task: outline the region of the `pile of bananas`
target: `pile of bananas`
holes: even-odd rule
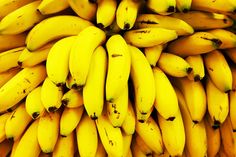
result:
[[[147,156],[160,157],[236,157],[236,31],[234,23],[236,19],[236,0],[230,0],[84,0],[0,0],[0,157],[79,157],[143,157]]]

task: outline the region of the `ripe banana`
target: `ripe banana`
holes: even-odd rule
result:
[[[136,109],[136,113],[138,113],[143,116],[147,115],[148,111],[150,111],[154,103],[155,97],[155,82],[153,74],[151,67],[148,62],[143,53],[137,48],[129,45],[129,49],[131,56],[131,77],[134,88],[135,102]],[[136,119],[139,120],[144,121],[147,119]],[[139,117],[137,116],[137,118],[141,118]]]
[[[82,18],[70,15],[58,15],[60,16],[56,16],[48,18],[42,21],[32,28],[29,32],[26,39],[26,44],[29,51],[34,51],[39,48],[40,48],[51,41],[64,37],[73,35],[77,35],[82,30],[87,27],[93,25],[90,22],[83,19]],[[48,30],[50,30],[50,33],[48,33]]]
[[[82,106],[84,104],[83,101],[83,97],[81,92],[75,89],[71,89],[65,93],[64,94],[62,97],[61,102],[63,105],[69,108],[76,108]]]
[[[236,109],[236,104],[235,106],[236,100],[236,67],[235,65],[231,65],[230,67],[232,74],[233,78],[233,82],[232,89],[229,93],[229,115],[232,125],[234,133],[235,131],[236,133],[236,117],[234,113],[235,113]]]
[[[0,88],[6,83],[13,77],[22,69],[19,68],[15,68],[11,69],[5,72],[0,73],[0,79],[1,77],[0,82]]]
[[[60,114],[59,112],[53,112],[49,113],[45,112],[45,114],[41,117],[39,119],[38,128],[36,132],[37,134],[38,142],[42,151],[42,152],[47,153],[52,153],[54,149],[58,138],[59,132]]]
[[[76,38],[73,45],[71,49],[69,61],[69,69],[72,77],[75,82],[75,86],[79,88],[83,87],[85,85],[88,74],[92,56],[93,53],[96,48],[104,43],[106,38],[105,32],[98,28],[94,26],[89,26],[80,32]]]
[[[72,46],[76,39],[76,36],[71,36],[62,39],[56,42],[51,48],[48,54],[46,62],[46,69],[48,78],[54,83],[58,86],[62,86],[66,84],[66,80],[69,72],[69,61],[70,51]],[[56,70],[59,69],[61,70]]]
[[[164,15],[168,15],[174,13],[176,10],[176,1],[174,0],[148,0],[147,3],[147,7],[152,11],[159,14]]]
[[[67,136],[73,132],[78,125],[81,119],[84,109],[84,108],[82,105],[81,107],[73,108],[64,108],[64,110],[61,116],[60,121],[60,135],[63,136]]]
[[[124,38],[128,44],[135,45],[133,46],[140,47],[150,47],[161,44],[164,44],[168,42],[177,38],[177,34],[176,31],[163,28],[155,28],[149,27],[151,28],[143,28],[132,30],[130,30],[124,33]]]
[[[131,61],[131,56],[129,51],[130,51],[127,44],[121,35],[112,35],[108,40],[106,44],[106,48],[108,53],[108,65],[106,81],[106,88],[105,86],[106,94],[106,100],[110,102],[112,102],[116,99],[117,99],[120,94],[125,88],[127,84],[130,73]]]
[[[95,121],[94,121],[85,113],[82,117],[82,118],[79,124],[76,129],[76,134],[78,147],[79,155],[82,157],[87,157],[91,156],[91,157],[96,155],[96,153],[98,145],[98,135],[96,126]]]
[[[63,95],[62,87],[59,87],[54,84],[47,76],[42,85],[41,94],[41,100],[44,107],[48,112],[53,112],[60,108],[61,104],[61,100]]]
[[[235,64],[236,62],[236,48],[232,48],[228,49],[225,49],[224,52]]]
[[[135,21],[135,26],[139,28],[150,28],[148,27],[163,28],[173,30],[175,30],[178,35],[188,35],[193,34],[194,31],[191,25],[190,25],[183,20],[173,17],[169,16],[165,16],[156,14],[140,14],[137,18],[136,23]]]
[[[192,35],[184,37],[181,37],[167,45],[167,52],[168,52],[184,57],[191,55],[196,55],[206,53],[216,49],[219,48],[222,43],[222,41],[218,38],[212,34],[207,32],[196,32]]]
[[[98,46],[93,53],[89,70],[86,83],[83,89],[83,96],[84,106],[86,111],[90,118],[94,119],[94,120],[98,118],[101,114],[103,109],[104,101],[104,89],[106,76],[107,66],[107,58],[106,51],[102,46]]]
[[[69,7],[69,4],[67,0],[42,0],[40,4],[37,9],[38,9],[38,10],[42,15],[46,15],[50,14],[57,13],[64,10]]]
[[[26,68],[25,68],[19,72],[11,79],[5,84],[1,87],[0,92],[0,104],[1,104],[0,108],[0,112],[6,111],[8,109],[12,107],[18,103],[20,101],[31,91],[39,85],[45,79],[46,75],[46,71],[45,66],[41,65],[37,65],[37,66]]]
[[[5,125],[8,119],[11,115],[11,113],[7,112],[1,115],[0,116],[0,143],[2,143],[6,138]]]
[[[25,44],[26,34],[9,35],[2,35],[1,33],[0,38],[0,52],[6,51],[12,49],[25,46]]]
[[[179,11],[184,13],[188,12],[191,8],[191,6],[192,0],[176,0],[176,6]]]
[[[141,137],[137,134],[135,134],[134,138],[136,139],[132,140],[137,144],[142,152],[147,156],[148,156],[152,155],[152,151],[147,145]]]
[[[154,67],[156,66],[157,61],[158,61],[163,49],[164,49],[164,45],[155,45],[157,46],[149,47],[144,48],[144,53],[146,57],[146,58],[151,66]]]
[[[14,157],[16,149],[21,139],[17,139],[19,140],[14,141],[11,151],[11,153],[10,157]]]
[[[0,33],[3,34],[17,34],[22,33],[30,29],[36,24],[43,20],[45,17],[37,11],[37,8],[41,1],[37,0],[39,1],[34,1],[24,6],[19,8],[5,16],[1,21],[0,24]]]
[[[126,135],[123,131],[122,133],[123,139],[123,155],[122,156],[126,157],[127,156],[131,146],[132,138],[134,136],[130,135]]]
[[[232,81],[233,83],[232,77],[232,73],[228,64],[223,54],[218,50],[215,50],[211,52],[206,54],[203,56],[204,62],[204,64],[206,68],[210,78],[217,88],[223,92],[230,92],[228,91],[232,90]]]

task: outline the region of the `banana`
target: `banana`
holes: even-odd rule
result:
[[[164,49],[164,46],[162,45],[155,45],[157,46],[149,47],[144,48],[144,53],[149,63],[152,67],[155,67],[158,60],[159,59],[163,49]]]
[[[123,131],[124,132],[128,135],[134,134],[135,130],[135,123],[136,119],[134,110],[132,105],[129,99],[128,101],[128,108],[125,119],[124,120],[121,127]]]
[[[1,115],[0,116],[0,143],[2,143],[6,138],[5,126],[8,119],[11,115],[11,113],[7,112]]]
[[[223,92],[230,92],[228,91],[232,90],[232,84],[233,80],[232,77],[232,73],[228,64],[223,54],[218,50],[215,50],[211,52],[206,54],[203,56],[204,62],[204,64],[210,77],[212,81],[219,90]]]
[[[98,138],[98,144],[96,153],[95,157],[107,157],[107,155],[103,145],[99,137]]]
[[[0,79],[1,77],[0,82],[0,88],[6,83],[13,77],[22,69],[19,68],[15,68],[8,70],[5,72],[0,73]]]
[[[0,156],[2,157],[6,157],[10,155],[12,146],[13,145],[12,142],[13,141],[5,140],[4,141],[0,143]]]
[[[39,119],[38,128],[36,132],[37,132],[37,136],[38,142],[42,151],[42,152],[47,153],[52,153],[55,147],[56,143],[58,139],[59,132],[60,114],[59,112],[53,112],[49,113],[45,112],[45,114],[41,117]]]
[[[78,146],[79,154],[81,157],[87,157],[91,156],[91,157],[96,155],[97,150],[98,146],[98,135],[95,121],[94,121],[85,113],[82,117],[82,118],[79,124],[76,129],[77,142]]]
[[[159,155],[155,153],[154,152],[153,157],[170,157],[171,156],[167,150],[165,149],[163,153],[164,154]]]
[[[225,49],[224,52],[235,64],[236,62],[236,48],[232,48],[228,49]]]
[[[131,148],[130,148],[126,157],[133,157],[132,153]]]
[[[58,86],[62,86],[65,85],[66,81],[69,71],[69,61],[70,51],[73,44],[75,42],[76,36],[69,36],[71,37],[66,37],[58,41],[53,45],[48,54],[46,62],[46,69],[48,78]],[[59,69],[61,70],[56,70]]]
[[[177,12],[171,15],[171,17],[174,17],[182,20],[191,25],[194,30],[205,30],[221,28],[225,28],[229,27],[233,25],[233,20],[226,15],[222,14],[208,12],[200,11],[190,11],[186,13],[183,13]]]
[[[190,55],[192,56],[187,56],[185,59],[189,64],[192,68],[193,69],[189,75],[188,76],[189,79],[193,81],[199,81],[203,79],[205,75],[204,63],[203,59],[201,55]]]
[[[99,0],[97,3],[96,20],[97,26],[100,28],[106,28],[112,24],[115,19],[117,5],[117,1],[115,0]],[[110,16],[107,16],[108,15]]]
[[[67,136],[73,132],[75,130],[79,123],[81,119],[84,109],[84,108],[82,105],[81,107],[73,108],[64,108],[64,110],[61,116],[60,121],[60,135],[63,136]]]
[[[1,87],[0,92],[0,112],[5,111],[10,108],[12,107],[22,100],[26,95],[40,84],[45,79],[46,75],[46,71],[45,66],[41,65],[38,65],[33,67],[27,68],[25,68],[19,72],[5,84]]]
[[[138,113],[143,116],[147,118],[149,118],[144,115],[147,115],[148,111],[150,111],[154,103],[155,97],[155,82],[153,74],[151,67],[148,62],[143,53],[137,48],[133,46],[129,45],[129,48],[131,56],[131,70],[130,70],[132,82],[133,82],[135,99],[136,113]],[[147,119],[136,119],[139,120],[144,121]],[[137,118],[141,118],[139,117],[137,116]]]
[[[37,0],[39,1],[34,1],[24,6],[19,8],[5,16],[1,21],[0,24],[0,33],[3,34],[17,34],[22,33],[30,29],[36,24],[43,20],[45,17],[37,11],[37,8],[41,1]]]
[[[46,19],[45,19],[32,28],[29,32],[26,39],[26,44],[29,51],[34,51],[39,48],[40,48],[51,41],[62,38],[67,36],[76,35],[80,32],[85,28],[92,25],[90,22],[83,19],[82,18],[70,15],[57,15],[59,16],[50,17]],[[50,33],[48,33],[48,30],[50,30]]]
[[[176,10],[176,1],[174,0],[148,0],[146,5],[147,5],[148,8],[152,11],[159,14],[164,15],[168,15],[174,13]]]
[[[135,139],[134,140],[136,141],[134,141],[139,147],[141,151],[145,154],[147,155],[145,156],[149,156],[152,155],[152,151],[147,145],[141,137],[137,134],[135,134]]]
[[[192,69],[192,68],[188,63],[188,62],[184,60],[184,59],[177,55],[169,53],[162,52],[158,61],[157,64],[158,67],[167,74],[176,77],[182,77],[187,76],[191,73]]]
[[[91,21],[93,21],[96,16],[97,6],[97,5],[94,0],[68,0],[70,6],[78,16],[83,18],[84,19]]]
[[[75,40],[73,45],[71,49],[69,60],[69,69],[72,77],[75,82],[75,86],[79,88],[83,87],[85,85],[91,61],[92,55],[94,51],[96,48],[104,43],[106,38],[105,32],[98,28],[94,26],[89,26],[80,32]]]
[[[48,54],[50,50],[53,45],[53,43],[50,43],[46,45],[39,49],[35,51],[31,52],[26,48],[23,50],[18,58],[18,65],[23,68],[27,67],[31,67],[43,62],[46,61]]]
[[[173,17],[169,16],[165,16],[156,14],[140,14],[137,18],[136,23],[135,21],[135,26],[138,28],[147,28],[151,27],[158,28],[163,28],[171,30],[175,30],[176,32],[179,36],[184,35],[188,35],[193,34],[194,30],[191,25],[190,25],[186,22],[185,21],[178,18]]]
[[[89,70],[86,83],[83,89],[83,94],[84,106],[87,113],[90,117],[91,118],[95,120],[96,119],[101,115],[103,109],[104,101],[104,89],[106,76],[107,66],[107,58],[106,51],[102,46],[98,46],[93,53]]]
[[[176,6],[179,11],[184,13],[188,12],[191,8],[191,6],[192,0],[176,0]]]
[[[133,155],[135,157],[146,157],[146,154],[143,152],[142,152],[140,147],[137,143],[133,141],[131,145],[132,156]]]
[[[9,35],[4,35],[0,34],[0,52],[6,51],[12,49],[25,46],[25,44],[26,34]]]
[[[187,107],[184,96],[179,89],[175,88],[176,93],[178,98],[179,105],[182,116],[185,129],[186,140],[186,144],[185,149],[189,150],[187,151],[189,155],[187,156],[196,157],[203,157],[207,156],[207,139],[206,130],[205,126],[204,121],[200,121],[199,123],[195,123],[193,122]],[[191,91],[193,90],[188,90]]]
[[[122,131],[123,141],[123,155],[121,156],[126,157],[127,156],[131,146],[132,138],[133,136],[132,135],[128,135],[123,132]]]
[[[69,7],[69,4],[67,0],[42,0],[40,4],[37,8],[39,12],[43,15],[45,15],[57,13],[66,9]]]
[[[41,94],[41,101],[45,109],[49,112],[53,112],[60,108],[61,104],[61,100],[63,95],[62,87],[59,87],[54,84],[47,76],[42,85]]]
[[[41,92],[42,86],[39,86],[33,90],[28,94],[26,98],[25,103],[26,112],[30,115],[32,119],[36,119],[40,117],[44,114],[45,110],[45,109],[42,103],[41,98]]]
[[[121,157],[123,153],[123,140],[122,133],[120,128],[114,128],[112,124],[110,122],[107,114],[105,109],[104,111],[100,117],[95,121],[96,123],[97,128],[99,135],[99,136],[104,147],[108,155],[108,156],[117,157]]]
[[[207,32],[196,32],[192,35],[184,37],[181,37],[167,45],[167,52],[168,52],[184,57],[191,55],[196,55],[206,53],[216,49],[219,48],[222,43],[222,41],[218,38],[212,34]]]
[[[163,28],[155,28],[149,27],[151,28],[143,28],[132,30],[130,30],[124,33],[124,38],[128,44],[130,44],[137,47],[150,47],[161,44],[164,44],[168,42],[177,38],[177,34],[175,30],[171,30]],[[157,34],[159,35],[156,35]]]
[[[132,0],[122,0],[119,4],[116,11],[116,21],[119,27],[123,30],[127,30],[132,29],[136,20],[138,13],[141,2]]]
[[[236,104],[235,106],[236,98],[236,67],[235,65],[231,65],[230,67],[232,74],[233,78],[233,82],[232,89],[229,93],[229,116],[232,124],[233,130],[233,132],[236,132],[236,117],[234,113],[235,113],[236,109]]]
[[[18,65],[17,61],[24,48],[25,47],[21,47],[13,49],[0,53],[0,73],[2,72],[6,72],[6,71],[11,69],[14,68],[18,67]]]
[[[106,94],[106,101],[113,102],[120,94],[125,88],[127,84],[130,73],[131,63],[131,58],[130,51],[126,42],[122,36],[120,35],[114,35],[110,37],[106,43],[106,47],[108,54],[108,66],[106,80],[106,88],[105,86]]]
[[[205,126],[206,130],[207,140],[207,153],[208,157],[215,157],[220,148],[221,143],[220,130],[221,129],[216,129],[211,126],[212,123],[214,123],[211,119],[209,115],[210,114],[207,114],[204,119]]]
[[[176,78],[172,79],[172,83],[183,93],[184,98],[186,102],[187,108],[191,117],[191,118],[194,123],[198,123],[201,122],[205,114],[207,108],[206,99],[206,94],[203,85],[200,81],[196,82],[190,80],[186,77],[182,78]]]
[[[75,136],[73,131],[72,133],[65,137],[61,136],[59,136],[55,147],[53,152],[52,153],[52,157],[74,157],[75,151],[76,149]]]
[[[10,157],[14,157],[16,149],[21,139],[17,139],[19,140],[14,141],[11,151],[11,153]]]
[[[61,103],[65,106],[69,108],[76,108],[82,106],[84,104],[83,101],[83,97],[81,92],[76,90],[77,89],[70,89],[70,90],[63,94],[61,101]]]
[[[38,142],[37,135],[37,131],[39,123],[39,120],[37,120],[33,122],[29,127],[21,138],[18,145],[17,146],[14,155],[14,157],[22,157],[22,156],[26,157],[30,157],[39,156],[41,150],[39,145]]]

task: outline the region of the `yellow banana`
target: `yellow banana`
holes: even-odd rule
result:
[[[61,102],[63,105],[69,108],[76,108],[82,106],[84,104],[83,101],[83,97],[81,92],[75,89],[71,89],[65,93],[64,94],[62,97]]]
[[[176,1],[174,0],[148,0],[147,3],[147,7],[152,11],[159,14],[164,15],[168,15],[174,13],[176,10]]]
[[[135,45],[133,46],[140,47],[150,47],[161,44],[164,44],[168,42],[177,38],[177,34],[175,30],[171,30],[163,28],[155,28],[149,27],[151,28],[143,28],[132,30],[130,30],[124,33],[124,38],[128,44]]]
[[[207,32],[196,32],[192,35],[184,37],[181,37],[174,41],[169,44],[168,43],[167,52],[168,52],[184,57],[191,55],[196,55],[206,53],[216,49],[219,48],[222,43],[222,41],[218,38],[212,34]]]
[[[37,120],[33,122],[29,127],[21,138],[18,145],[17,146],[14,155],[14,157],[23,157],[21,156],[28,157],[39,156],[41,150],[39,145],[38,142],[37,136],[37,132],[39,121],[40,120]]]
[[[10,157],[14,157],[16,149],[21,139],[17,139],[19,140],[14,141],[11,151],[11,153]]]
[[[103,145],[99,137],[98,140],[98,144],[96,153],[95,157],[107,157],[107,155]]]
[[[81,107],[73,108],[64,108],[64,110],[61,116],[60,121],[60,135],[63,136],[67,136],[73,132],[79,123],[81,119],[84,109],[84,108],[82,105]]]
[[[134,24],[136,20],[136,18],[138,14],[140,3],[139,1],[129,0],[122,0],[119,4],[116,11],[116,21],[119,27],[123,30],[128,30],[132,28],[133,28]]]
[[[21,7],[10,13],[3,18],[0,23],[0,33],[3,34],[17,34],[22,33],[30,29],[36,24],[43,20],[45,17],[37,11],[37,8],[41,1],[34,1],[22,7]]]
[[[141,137],[137,134],[136,133],[134,137],[136,138],[134,139],[135,141],[133,142],[137,143],[137,144],[142,152],[145,154],[147,155],[145,156],[149,156],[152,155],[152,151],[147,145]]]
[[[230,92],[228,91],[232,90],[232,81],[233,83],[232,77],[232,73],[228,64],[223,54],[218,50],[215,50],[211,52],[206,54],[203,56],[204,62],[204,64],[206,68],[210,78],[217,88],[223,92]]]
[[[36,132],[37,134],[38,142],[42,151],[42,152],[47,153],[52,153],[55,147],[56,143],[58,139],[59,132],[60,114],[59,112],[48,113],[46,112],[43,116],[39,118],[38,128]]]
[[[75,86],[79,88],[83,87],[85,85],[91,61],[92,55],[94,51],[96,48],[104,43],[106,38],[105,32],[98,28],[94,26],[89,26],[80,32],[76,38],[73,45],[71,49],[69,60],[69,69],[73,79],[75,82]]]
[[[144,48],[144,53],[149,63],[152,67],[155,67],[157,62],[158,61],[163,49],[164,49],[164,46],[162,45],[155,45],[157,46],[149,47]]]
[[[15,68],[8,70],[5,72],[0,73],[0,79],[1,77],[0,82],[0,88],[6,83],[13,77],[22,69],[19,68]]]
[[[191,8],[191,6],[192,0],[176,0],[176,6],[179,11],[184,13],[188,12]]]
[[[40,117],[44,114],[45,110],[45,109],[42,103],[41,98],[41,92],[42,86],[38,86],[38,87],[31,91],[27,96],[25,101],[25,105],[26,111],[31,117],[31,118],[36,119]]]
[[[108,66],[106,80],[106,88],[105,86],[106,94],[106,100],[110,102],[113,102],[120,94],[125,88],[127,84],[130,73],[131,61],[131,56],[127,44],[121,35],[114,35],[110,37],[106,43],[106,47],[108,54]]]
[[[98,118],[101,114],[103,109],[104,101],[104,90],[106,76],[107,66],[107,60],[106,51],[102,46],[98,46],[93,53],[89,70],[86,83],[83,89],[83,94],[84,106],[86,111],[90,118],[94,119],[94,120]]]
[[[184,21],[190,25],[195,29],[193,30],[205,30],[221,28],[225,28],[229,27],[233,25],[233,20],[226,15],[222,14],[214,13],[199,11],[190,11],[186,13],[175,12],[177,13],[172,14],[171,17],[174,17],[180,19]]]
[[[236,133],[236,117],[234,113],[235,113],[236,109],[236,104],[235,106],[236,100],[236,67],[235,65],[231,65],[230,68],[232,73],[233,81],[232,89],[229,93],[229,115],[232,125],[234,133],[235,131]]]
[[[236,48],[232,48],[228,49],[225,49],[224,52],[235,64],[236,62]]]
[[[57,13],[64,10],[69,7],[69,4],[67,0],[42,0],[40,4],[37,9],[39,10],[41,14],[46,15],[50,14]]]
[[[82,18],[90,21],[94,20],[95,16],[96,18],[97,5],[94,0],[68,0],[70,6],[78,16],[82,17]]]
[[[95,121],[94,121],[85,113],[82,118],[79,124],[76,129],[77,142],[78,146],[79,154],[81,157],[87,157],[91,156],[91,157],[96,155],[97,150],[98,146],[98,135],[96,126]]]
[[[136,109],[136,113],[138,113],[145,116],[152,107],[154,103],[155,97],[155,82],[153,74],[151,67],[148,62],[143,53],[137,48],[129,45],[129,48],[131,56],[131,77],[133,84],[134,88],[135,102]],[[139,120],[144,121],[147,119],[136,119]],[[139,117],[137,116],[137,118],[141,118]]]
[[[54,84],[47,76],[42,85],[41,94],[41,101],[45,109],[49,112],[53,112],[60,108],[61,104],[61,100],[63,95],[62,87],[59,87]]]
[[[116,0],[99,0],[97,3],[96,21],[98,27],[101,28],[105,28],[111,25],[115,19],[116,12],[117,2]],[[108,15],[110,16],[107,16]]]
[[[1,115],[0,116],[0,143],[4,141],[6,138],[5,126],[8,119],[11,115],[11,113],[7,112]]]
[[[53,45],[48,54],[46,62],[46,69],[48,78],[58,86],[62,86],[66,84],[66,80],[69,72],[69,61],[70,51],[73,44],[75,42],[76,36],[71,36],[62,39],[58,41]]]
[[[146,157],[146,154],[143,152],[142,152],[140,147],[137,143],[133,141],[131,145],[132,156],[133,155],[135,157]]]
[[[90,22],[83,19],[82,18],[70,15],[58,15],[60,16],[56,16],[48,18],[42,21],[32,28],[29,32],[26,39],[26,44],[29,51],[34,51],[39,48],[40,48],[51,41],[64,37],[73,35],[77,35],[82,30],[87,27],[93,25]],[[47,31],[50,30],[50,33]]]
[[[132,135],[128,135],[123,132],[122,131],[123,141],[123,155],[121,156],[126,157],[127,156],[131,146],[132,138],[133,136]]]
[[[185,59],[192,68],[193,69],[189,75],[188,76],[189,79],[193,81],[198,81],[202,80],[205,75],[205,72],[203,59],[201,55],[190,55],[192,56],[187,56]]]
[[[0,35],[0,52],[6,51],[11,49],[20,47],[25,46],[25,44],[26,34],[18,34],[16,35]]]
[[[194,30],[193,30],[192,26],[191,26],[183,20],[173,17],[169,16],[165,16],[156,14],[140,14],[137,18],[136,23],[135,21],[135,26],[139,28],[147,28],[151,27],[162,28],[173,30],[175,30],[178,35],[188,35],[193,34]]]
[[[1,87],[0,92],[0,104],[1,104],[0,108],[0,112],[5,111],[10,108],[17,104],[20,101],[31,91],[39,85],[45,79],[46,75],[46,71],[45,66],[41,65],[37,65],[37,66],[26,68],[25,68],[19,72],[11,79],[5,84]]]

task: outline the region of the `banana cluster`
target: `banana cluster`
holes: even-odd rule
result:
[[[96,0],[0,0],[0,157],[106,157],[144,157],[148,156],[157,157],[232,157],[236,156],[236,36],[235,32],[236,12],[236,0]]]

